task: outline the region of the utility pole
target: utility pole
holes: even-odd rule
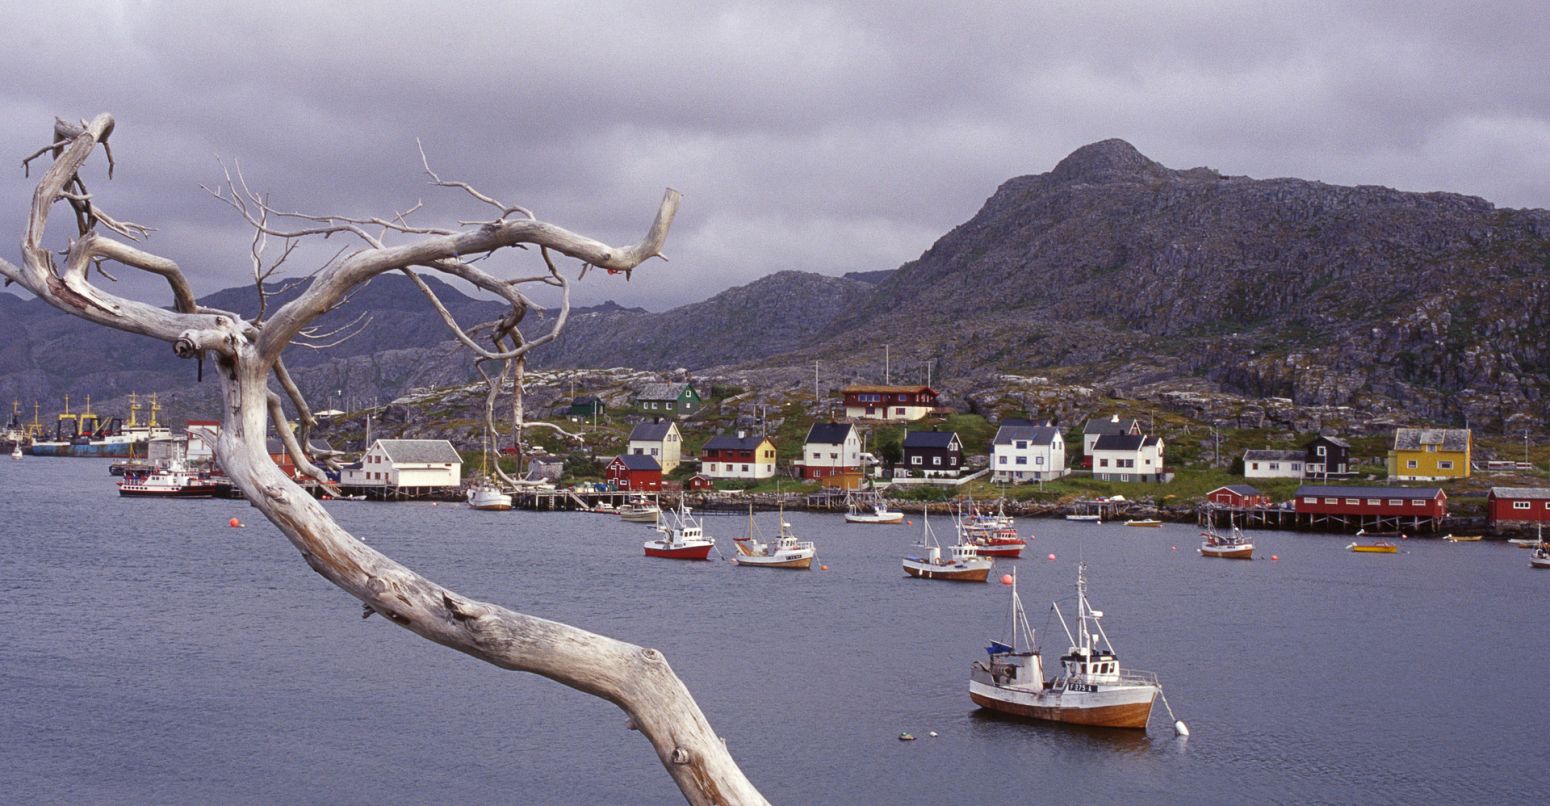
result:
[[[885,344],[885,381],[884,385],[890,385],[891,382],[890,377],[890,360],[889,345]]]
[[[934,359],[928,359],[927,364],[926,386],[931,387],[931,379]]]
[[[815,408],[821,400],[820,393],[819,370],[819,363],[816,359],[814,362],[814,382]]]

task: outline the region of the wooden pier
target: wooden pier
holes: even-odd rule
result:
[[[1278,507],[1235,507],[1206,503],[1197,508],[1197,523],[1202,526],[1226,527],[1231,523],[1243,528],[1254,528],[1332,532],[1389,532],[1413,534],[1436,534],[1441,532],[1445,519],[1415,515],[1349,515],[1314,513],[1301,513],[1293,509]]]

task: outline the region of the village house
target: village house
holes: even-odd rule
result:
[[[412,495],[432,492],[461,486],[461,458],[449,441],[442,439],[379,439],[374,442],[359,462],[345,467],[341,476],[341,485],[347,487],[385,488]]]
[[[964,468],[963,445],[956,432],[928,431],[912,431],[907,433],[902,443],[902,459],[900,464],[894,468],[894,478],[957,478]]]
[[[1016,425],[1002,424],[992,441],[991,457],[992,481],[1013,483],[1057,479],[1067,474],[1065,441],[1058,428],[1050,426]]]
[[[656,492],[661,490],[663,474],[662,468],[654,457],[642,454],[628,453],[616,456],[605,468],[605,478],[609,485],[617,490],[636,492]]]
[[[682,436],[675,422],[671,420],[662,421],[660,418],[652,422],[643,422],[635,424],[629,436],[626,452],[630,454],[651,456],[657,460],[662,473],[670,473],[682,462]]]
[[[1206,499],[1209,503],[1236,509],[1259,507],[1267,507],[1273,504],[1271,497],[1251,485],[1243,484],[1235,484],[1216,488],[1206,495]]]
[[[718,435],[707,441],[702,448],[700,456],[702,474],[713,479],[761,479],[774,477],[776,469],[776,450],[772,441],[762,436],[750,436],[739,430],[735,436]]]
[[[852,419],[891,421],[915,421],[923,418],[932,412],[939,394],[929,386],[920,385],[912,386],[856,385],[842,389],[846,417]]]
[[[1092,454],[1093,465],[1092,469],[1093,479],[1126,482],[1171,482],[1171,475],[1166,472],[1164,464],[1165,445],[1161,437],[1125,433],[1115,434],[1102,434],[1094,443]]]
[[[802,479],[819,479],[854,476],[858,481],[861,473],[860,438],[857,429],[848,423],[813,423],[805,439],[800,469]]]
[[[1304,446],[1304,477],[1311,479],[1345,478],[1356,475],[1351,462],[1349,443],[1337,437],[1320,434]]]
[[[1293,508],[1300,514],[1307,514],[1395,520],[1400,523],[1405,519],[1439,519],[1447,516],[1446,494],[1439,488],[1380,487],[1362,487],[1323,485],[1303,485],[1296,491]]]
[[[1487,497],[1487,523],[1493,528],[1504,525],[1517,525],[1550,523],[1550,488],[1523,488],[1491,487]]]
[[[1110,434],[1140,436],[1144,433],[1137,419],[1130,418],[1122,420],[1117,413],[1107,418],[1091,418],[1083,426],[1083,468],[1093,468],[1092,457],[1095,444],[1101,436]]]
[[[1472,432],[1465,429],[1398,428],[1395,433],[1393,448],[1389,451],[1387,464],[1389,479],[1408,481],[1436,481],[1468,478],[1471,474]]]
[[[1303,450],[1274,450],[1270,449],[1256,450],[1245,450],[1243,457],[1243,473],[1246,478],[1303,478],[1306,454]]]
[[[635,405],[641,409],[653,412],[664,412],[676,417],[689,414],[699,409],[702,401],[692,383],[680,382],[678,383],[657,383],[647,384],[634,398]]]

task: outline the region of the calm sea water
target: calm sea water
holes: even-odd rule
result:
[[[1544,802],[1550,799],[1543,749],[1550,713],[1543,687],[1550,651],[1546,628],[1550,573],[1530,570],[1526,552],[1501,545],[1407,541],[1397,556],[1348,554],[1345,537],[1260,531],[1256,541],[1279,561],[1229,562],[1198,558],[1192,528],[1132,529],[1044,520],[1020,522],[1037,535],[1018,571],[1031,622],[1054,645],[1059,625],[1045,620],[1049,600],[1070,598],[1078,557],[1089,562],[1090,593],[1125,664],[1159,673],[1172,706],[1194,735],[1177,740],[1160,705],[1147,735],[1014,722],[978,713],[966,695],[968,664],[1005,629],[1006,588],[906,579],[898,566],[917,528],[852,526],[831,515],[788,515],[800,534],[817,541],[828,572],[797,573],[642,558],[646,528],[583,514],[478,513],[456,505],[330,503],[341,523],[419,571],[464,593],[662,649],[752,778],[775,803],[1145,802]],[[0,801],[8,803],[681,803],[647,744],[614,707],[538,677],[499,671],[376,619],[361,620],[359,604],[312,574],[280,534],[240,501],[130,501],[117,498],[104,461],[32,458],[0,465]],[[742,519],[708,517],[708,530],[729,545]]]

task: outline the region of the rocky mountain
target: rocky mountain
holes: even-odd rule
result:
[[[533,368],[630,366],[641,369],[765,373],[774,384],[806,382],[817,359],[832,380],[881,379],[886,344],[895,380],[931,377],[971,400],[995,399],[1007,378],[1043,376],[1055,387],[1079,385],[1107,398],[1181,390],[1289,400],[1291,405],[1330,412],[1359,408],[1370,421],[1465,423],[1485,428],[1545,430],[1550,384],[1550,211],[1498,209],[1485,200],[1448,193],[1409,193],[1376,186],[1343,187],[1292,178],[1262,179],[1164,167],[1118,139],[1079,148],[1047,173],[1014,178],[1001,185],[976,214],[898,270],[830,276],[788,270],[660,314],[610,305],[575,311],[565,336],[534,355]],[[292,368],[315,400],[358,403],[470,378],[472,363],[451,344],[439,319],[404,279],[381,277],[331,316],[337,326],[370,309],[379,312],[361,336],[328,352],[295,351]],[[101,331],[34,303],[0,295],[0,396],[54,400],[59,394],[191,389],[194,369],[162,346],[129,336],[103,338]],[[488,320],[500,307],[438,284],[438,292],[463,323]],[[252,289],[234,289],[211,296],[211,305],[253,311]]]

